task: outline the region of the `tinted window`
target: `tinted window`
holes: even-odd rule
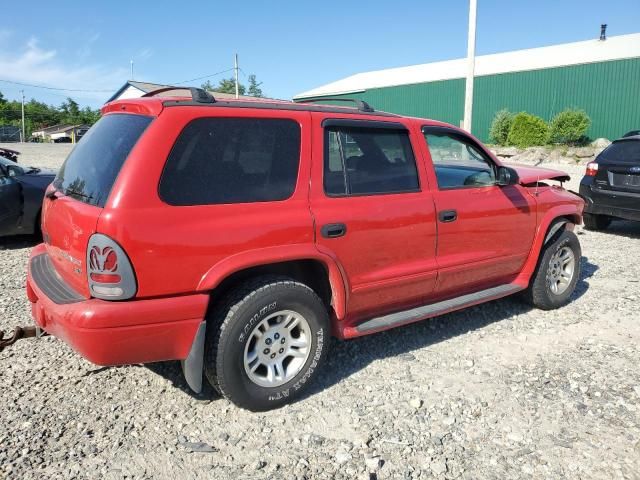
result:
[[[133,147],[151,121],[151,117],[126,114],[112,114],[101,118],[83,137],[68,157],[59,171],[54,182],[54,186],[68,195],[86,203],[103,207],[109,195],[110,191],[123,164]]]
[[[296,184],[300,152],[300,127],[295,121],[286,119],[206,118],[202,118],[193,121],[187,125],[177,140],[166,163],[159,188],[161,198],[171,205],[197,205],[284,200],[292,195]]]
[[[613,143],[600,153],[597,159],[598,162],[605,164],[609,163],[640,164],[640,140],[622,140]]]
[[[420,190],[415,161],[408,134],[403,130],[344,127],[330,127],[325,130],[325,150],[324,189],[327,194],[336,196],[408,192]]]
[[[425,135],[438,183],[439,188],[454,188],[475,187],[492,185],[496,183],[495,173],[492,161],[469,140],[454,132],[450,133],[438,131],[426,131]]]

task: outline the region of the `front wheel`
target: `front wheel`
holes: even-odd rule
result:
[[[567,304],[575,289],[581,270],[581,247],[577,236],[572,231],[563,231],[555,240],[546,245],[541,253],[539,261],[528,288],[524,293],[524,298],[532,305],[543,310],[549,310],[558,308]]]
[[[255,411],[262,411],[280,407],[297,399],[319,370],[325,358],[329,340],[328,335],[329,320],[326,307],[313,290],[305,285],[285,277],[261,277],[251,281],[229,295],[215,311],[208,322],[205,349],[205,374],[210,383],[225,397],[240,407]]]

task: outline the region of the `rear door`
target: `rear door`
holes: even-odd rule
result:
[[[598,205],[605,205],[610,207],[636,209],[640,208],[640,139],[634,138],[627,138],[615,141],[597,157],[598,170],[594,180],[594,187],[601,195],[598,199]]]
[[[433,290],[436,280],[435,249],[436,245],[435,210],[423,169],[417,167],[415,148],[418,138],[408,122],[397,120],[375,121],[337,115],[327,118],[327,114],[313,114],[313,157],[311,193],[311,209],[314,217],[316,243],[320,250],[334,257],[342,267],[348,279],[348,296],[347,309],[350,319],[358,319],[383,310],[396,310],[424,303],[426,298]]]
[[[43,237],[47,247],[47,251],[56,270],[74,289],[85,296],[89,296],[86,272],[86,249],[89,237],[95,232],[97,222],[121,167],[139,138],[153,119],[149,116],[126,114],[110,114],[105,116],[90,129],[81,142],[77,144],[59,171],[44,200],[42,213],[43,229]]]
[[[536,224],[536,214],[535,201],[521,185],[496,186],[496,165],[488,153],[473,139],[459,130],[443,127],[426,126],[422,129],[430,160],[429,171],[434,185],[433,192],[438,218],[438,241],[437,258],[439,270],[437,294],[445,296],[462,294],[512,281],[521,270],[532,246]]]

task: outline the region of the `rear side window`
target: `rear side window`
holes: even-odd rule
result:
[[[640,141],[636,140],[622,140],[613,143],[600,153],[597,159],[597,163],[608,164],[640,164]]]
[[[407,131],[403,130],[353,127],[327,127],[325,132],[324,189],[327,194],[333,196],[387,194],[419,191],[419,183],[415,160]]]
[[[68,157],[59,171],[54,182],[54,186],[65,194],[88,204],[104,207],[112,187],[121,168],[132,149],[153,118],[146,116],[126,114],[111,114],[100,119],[82,138]]]
[[[166,162],[159,187],[160,197],[169,204],[178,206],[275,201],[289,198],[294,192],[298,171],[300,152],[300,128],[297,122],[287,119],[217,118],[200,118],[189,123],[179,136]]]

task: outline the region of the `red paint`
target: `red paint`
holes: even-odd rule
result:
[[[547,180],[567,181],[571,178],[566,173],[558,170],[545,168],[519,165],[508,165],[517,171],[520,184],[526,185]]]
[[[211,292],[227,277],[250,267],[295,260],[314,260],[324,265],[331,288],[332,332],[343,339],[358,335],[354,326],[368,318],[437,301],[508,282],[526,286],[535,267],[548,226],[558,217],[567,217],[578,224],[584,204],[580,198],[560,188],[524,186],[538,180],[562,178],[563,172],[517,166],[521,184],[504,187],[495,186],[440,191],[421,127],[427,125],[451,126],[437,122],[401,117],[390,119],[407,127],[418,168],[420,192],[336,198],[325,195],[323,188],[323,119],[336,118],[389,121],[389,117],[351,113],[335,113],[248,108],[186,106],[165,108],[159,98],[116,101],[103,107],[103,114],[136,113],[157,117],[132,150],[113,187],[103,210],[63,196],[44,201],[43,222],[47,245],[34,248],[32,256],[46,251],[61,279],[87,298],[87,241],[96,231],[114,239],[125,251],[133,266],[138,286],[136,298],[118,303],[95,299],[59,306],[46,297],[28,273],[27,292],[37,324],[64,340],[89,360],[101,364],[120,364],[186,358],[199,323],[204,319]],[[296,189],[290,199],[274,202],[182,207],[166,205],[157,194],[159,178],[175,140],[187,123],[203,116],[294,119],[300,126],[302,143]],[[326,240],[319,232],[326,223],[344,223],[349,227],[345,236]],[[437,220],[438,212],[450,209],[458,210],[457,221],[445,224]],[[115,255],[96,275],[109,275],[115,268]],[[498,166],[502,163],[480,145]]]

